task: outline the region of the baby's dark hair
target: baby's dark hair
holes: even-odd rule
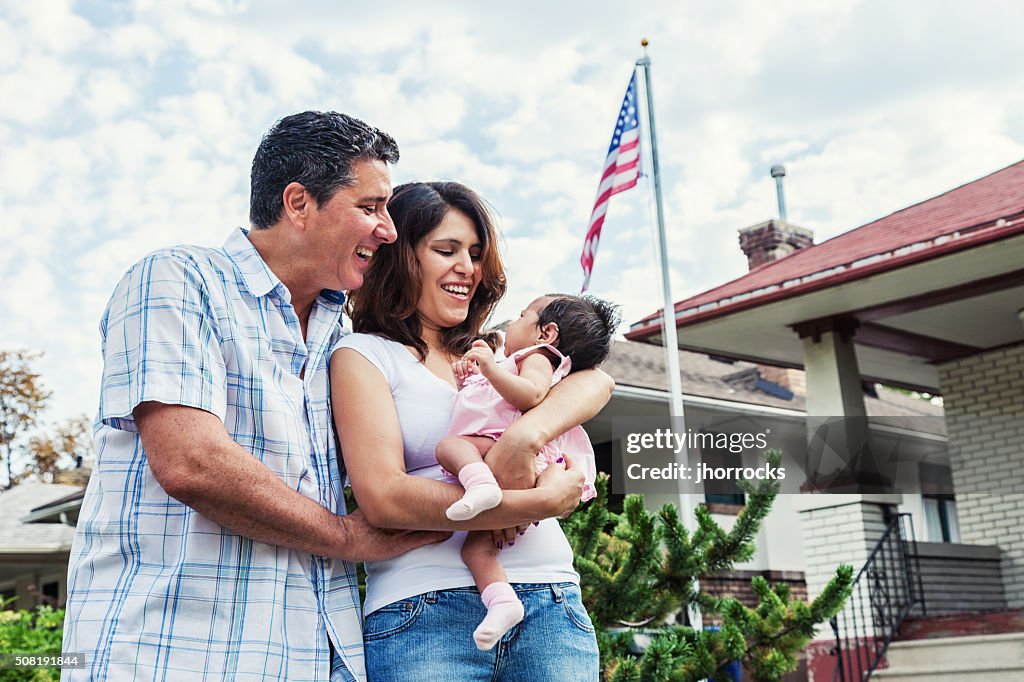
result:
[[[610,355],[614,334],[621,322],[620,307],[591,295],[577,296],[562,294],[548,294],[552,299],[538,315],[538,325],[542,328],[553,321],[558,327],[558,338],[554,345],[562,354],[571,358],[573,372],[596,367],[603,363]]]

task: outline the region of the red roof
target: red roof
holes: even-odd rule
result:
[[[796,295],[877,273],[1024,232],[1024,164],[1023,160],[1006,168],[818,244],[794,252],[783,258],[765,264],[730,282],[674,304],[678,320],[688,323],[722,315],[777,299]],[[636,340],[646,338],[660,329],[660,323],[652,324],[662,314],[658,311],[635,323],[625,337]]]

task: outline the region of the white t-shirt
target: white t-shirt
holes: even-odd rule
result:
[[[391,391],[401,428],[407,474],[448,481],[436,459],[435,446],[447,433],[456,391],[454,387],[431,372],[402,344],[369,334],[349,334],[337,342],[334,349],[350,348],[360,353],[382,373]],[[367,563],[367,592],[364,612],[370,613],[390,603],[426,592],[475,585],[472,576],[462,561],[460,552],[466,533],[457,532],[445,542],[415,549],[391,560]],[[511,583],[536,583],[579,582],[579,577],[573,568],[572,551],[556,519],[546,519],[516,539],[515,545],[501,551],[499,557]],[[359,396],[347,396],[343,398],[359,400]]]

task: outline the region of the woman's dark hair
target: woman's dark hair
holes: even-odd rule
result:
[[[278,120],[263,137],[253,159],[251,171],[250,222],[256,228],[268,228],[280,219],[283,208],[283,191],[289,183],[298,182],[306,188],[321,207],[328,202],[340,188],[349,186],[356,180],[351,170],[355,161],[378,160],[393,164],[399,161],[399,151],[395,140],[389,135],[353,117],[336,112],[305,111]]]
[[[542,328],[553,321],[558,327],[558,337],[554,345],[562,354],[572,359],[572,371],[594,368],[603,363],[610,355],[614,334],[620,324],[621,318],[619,306],[590,295],[578,296],[563,294],[547,294],[553,298],[538,315],[538,326]]]
[[[481,334],[481,328],[506,290],[506,279],[497,244],[497,233],[492,215],[481,197],[464,185],[454,182],[407,183],[396,187],[387,207],[398,234],[395,244],[383,246],[377,250],[359,288],[349,293],[346,309],[356,332],[377,334],[415,348],[423,361],[427,353],[417,309],[422,287],[420,266],[415,251],[417,244],[441,223],[450,210],[456,210],[464,214],[473,224],[481,244],[479,263],[482,278],[470,303],[467,319],[458,326],[442,330],[442,345],[449,354],[458,355],[464,354]]]

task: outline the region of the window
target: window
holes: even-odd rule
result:
[[[961,539],[955,499],[952,495],[924,495],[923,499],[927,538],[930,542],[960,543]]]
[[[608,488],[607,508],[616,513],[622,513],[625,495],[612,493],[611,481],[617,480],[624,480],[624,471],[614,471],[613,444],[612,440],[593,444],[595,455],[597,473],[607,473],[611,478]]]
[[[744,506],[746,497],[734,478],[724,480],[705,480],[703,484],[705,493],[705,503],[710,506],[726,506],[726,509],[712,509],[712,511],[728,511],[729,507]],[[734,452],[724,448],[701,447],[701,460],[707,468],[724,469],[729,469],[742,467],[742,453]],[[710,438],[703,442],[709,442],[721,439],[715,438]]]
[[[919,470],[927,536],[927,540],[933,542],[959,543],[961,539],[957,511],[951,474],[949,467],[942,464],[934,464],[921,462],[919,466]]]
[[[60,598],[60,583],[56,581],[44,583],[42,586],[41,593],[45,600],[45,602],[54,605],[59,604]]]

